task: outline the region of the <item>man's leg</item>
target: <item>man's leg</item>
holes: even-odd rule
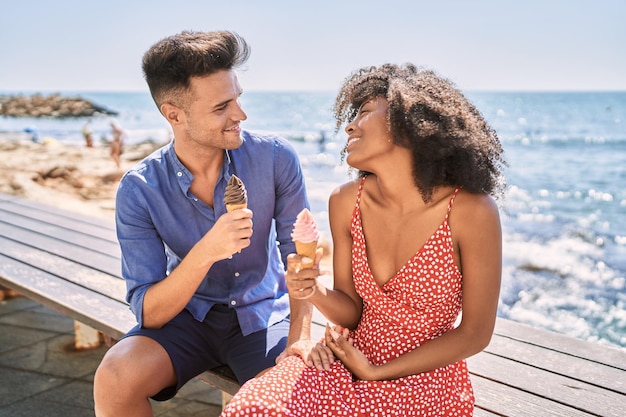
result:
[[[276,358],[286,347],[286,343],[289,330],[289,320],[288,318],[271,326],[268,329],[253,333],[247,336],[242,336],[240,329],[237,336],[229,340],[230,351],[227,354],[228,364],[236,375],[241,384],[254,377],[260,373],[275,365]]]
[[[156,341],[144,336],[130,336],[119,341],[106,353],[96,372],[94,380],[94,398],[96,415],[100,417],[139,416],[152,416],[152,410],[148,399],[168,387],[175,386],[177,382],[176,374],[169,356],[165,349]]]

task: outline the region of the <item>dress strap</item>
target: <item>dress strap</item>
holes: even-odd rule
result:
[[[364,186],[365,180],[367,177],[367,175],[362,177],[360,182],[358,190],[357,195],[355,206],[356,209],[360,209],[360,204],[362,192]]]
[[[459,188],[456,188],[453,194],[450,199],[447,210],[446,219],[448,219],[448,217],[452,208],[455,198],[462,187],[457,187]]]

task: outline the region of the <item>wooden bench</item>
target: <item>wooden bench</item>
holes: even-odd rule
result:
[[[116,340],[120,338],[137,323],[125,300],[126,288],[120,269],[120,253],[113,222],[85,216],[9,195],[0,194],[0,284],[12,289],[48,307],[74,319],[76,332],[75,346],[80,349],[98,346],[99,331],[107,337]],[[197,378],[223,391],[224,402],[240,388],[229,368],[221,367],[204,373]]]
[[[0,194],[0,284],[12,289],[97,330],[117,340],[136,323],[125,301],[125,284],[120,275],[120,253],[115,234],[113,222],[84,216],[14,196]],[[499,318],[492,341],[485,351],[467,360],[476,394],[476,416],[624,416],[626,408],[626,350],[609,348]],[[240,388],[227,367],[203,372],[198,378],[221,390],[225,400]],[[317,313],[314,328],[315,337],[321,337],[325,320]]]

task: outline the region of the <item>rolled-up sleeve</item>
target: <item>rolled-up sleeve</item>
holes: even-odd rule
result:
[[[167,259],[163,243],[154,226],[144,200],[134,184],[138,179],[131,174],[124,177],[119,186],[116,198],[116,214],[117,236],[120,244],[122,256],[122,275],[126,281],[127,291],[127,300],[130,304],[130,309],[135,315],[139,326],[143,324],[142,316],[144,296],[149,287],[166,276],[167,268]]]

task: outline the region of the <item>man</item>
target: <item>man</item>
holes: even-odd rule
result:
[[[289,234],[299,211],[308,205],[302,172],[294,149],[283,138],[256,135],[242,130],[239,123],[247,118],[239,103],[242,90],[235,71],[249,57],[249,49],[244,39],[231,32],[184,32],[158,41],[143,57],[143,71],[154,101],[173,129],[174,140],[126,173],[120,183],[116,201],[116,225],[122,252],[122,272],[127,284],[127,298],[139,324],[107,352],[95,375],[94,386],[95,409],[98,416],[152,415],[149,399],[164,400],[171,398],[189,380],[205,370],[224,364],[229,365],[242,383],[274,364],[279,354],[303,353],[294,342],[307,338],[312,308],[308,302],[293,300],[290,307],[284,276],[287,255],[296,251]],[[223,200],[226,184],[234,174],[244,182],[248,196],[248,208],[227,212]]]

